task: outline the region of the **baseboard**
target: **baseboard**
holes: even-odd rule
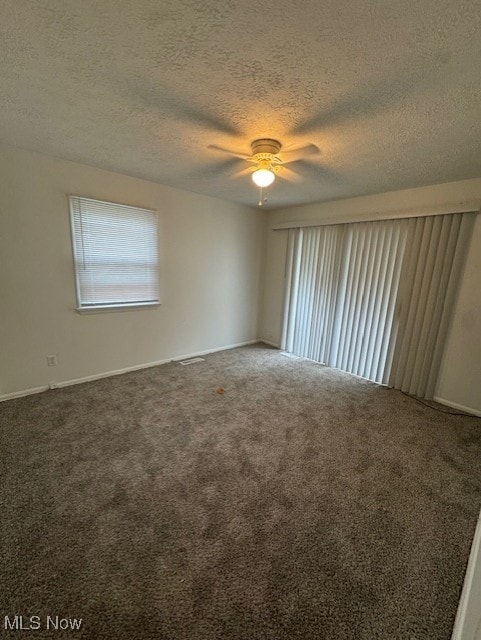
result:
[[[274,348],[279,349],[280,347],[281,346],[277,343],[272,342],[264,339],[259,339],[259,340],[255,342],[261,342],[265,344]]]
[[[435,401],[450,407],[461,411],[467,413],[469,413],[475,416],[481,417],[481,411],[472,408],[467,406],[452,402],[438,396],[437,396],[432,399]]]
[[[75,385],[115,376],[164,364],[172,361],[172,359],[162,359],[164,360],[154,361],[120,369],[87,376],[80,378],[67,380],[54,383],[51,383],[49,387],[51,389],[62,388]]]
[[[50,387],[46,385],[38,387],[25,389],[15,392],[0,395],[0,402],[9,400],[23,397],[40,393],[47,391]]]
[[[481,610],[479,606],[481,595],[481,515],[479,516],[476,528],[466,571],[464,583],[459,603],[452,636],[450,640],[481,640]]]
[[[178,361],[188,359],[222,351],[228,350],[241,347],[259,343],[262,340],[256,339],[249,341],[243,342],[211,349],[185,354],[171,358],[171,361]]]
[[[176,356],[161,360],[149,362],[120,369],[108,371],[79,378],[56,382],[43,386],[0,395],[0,402],[43,392],[51,389],[62,388],[123,374],[168,363],[174,361],[178,361],[240,347],[255,344],[262,341],[258,339],[242,342],[211,349],[209,349]]]

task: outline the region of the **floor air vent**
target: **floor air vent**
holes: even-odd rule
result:
[[[205,361],[205,359],[200,357],[195,357],[197,358],[193,358],[186,360],[178,362],[182,365],[188,365],[200,362]]]

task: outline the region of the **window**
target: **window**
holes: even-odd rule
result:
[[[106,308],[124,308],[159,304],[158,285],[157,224],[157,213],[149,210],[71,195],[70,200],[72,236],[77,293],[78,310],[92,310]]]

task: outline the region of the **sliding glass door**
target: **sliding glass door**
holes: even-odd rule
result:
[[[286,265],[286,285],[283,330],[281,347],[287,351],[369,379],[379,383],[389,384],[420,396],[432,397],[465,253],[472,229],[475,214],[446,215],[290,229]]]

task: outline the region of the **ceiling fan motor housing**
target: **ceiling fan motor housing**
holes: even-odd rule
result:
[[[280,150],[282,145],[279,141],[273,139],[265,138],[261,138],[263,139],[258,139],[252,142],[251,147],[253,156],[259,154],[266,154],[277,155]]]

